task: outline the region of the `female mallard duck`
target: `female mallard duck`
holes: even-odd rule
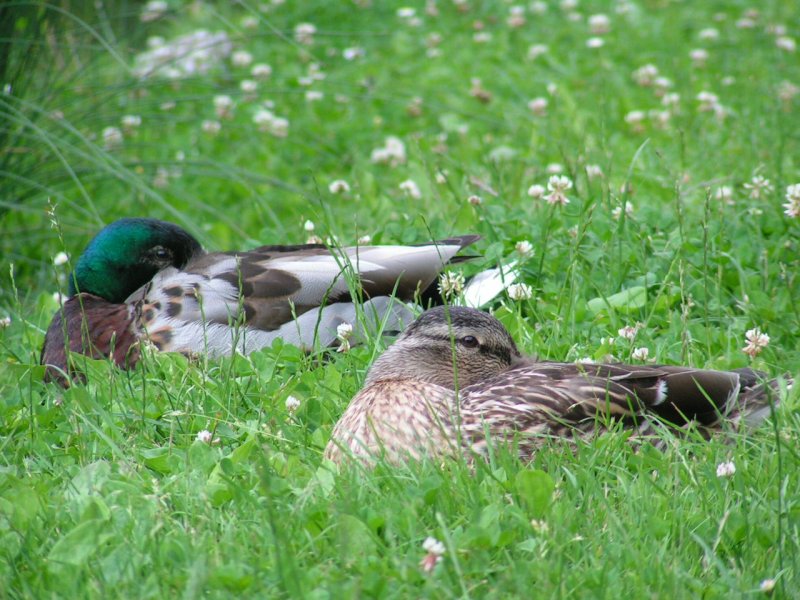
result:
[[[721,426],[724,419],[732,425],[755,425],[769,415],[771,400],[777,400],[777,381],[763,383],[762,375],[748,368],[727,372],[679,367],[541,362],[521,356],[511,336],[497,318],[473,309],[441,306],[428,311],[415,321],[371,367],[362,390],[355,396],[334,429],[324,456],[338,463],[349,455],[368,461],[381,454],[391,461],[459,453],[485,455],[488,439],[516,442],[521,457],[528,458],[546,439],[599,430],[618,420],[638,437],[648,436],[660,421],[682,426],[694,424],[706,433]]]
[[[191,353],[205,352],[212,356],[230,354],[234,348],[245,353],[268,346],[277,338],[308,348],[334,343],[340,323],[399,330],[414,317],[403,301],[409,301],[433,283],[444,266],[463,248],[480,238],[472,234],[416,246],[370,246],[331,248],[322,245],[264,246],[249,251],[206,253],[195,238],[176,225],[152,219],[128,218],[111,223],[95,236],[78,260],[69,287],[69,298],[53,318],[46,334],[40,361],[47,366],[47,378],[67,384],[67,349],[97,358],[109,357],[122,367],[130,367],[139,359],[138,341],[149,340],[158,350]],[[357,311],[351,291],[366,298],[362,312]]]

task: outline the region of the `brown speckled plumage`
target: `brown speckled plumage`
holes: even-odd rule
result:
[[[748,368],[727,372],[682,367],[541,362],[521,356],[507,331],[497,319],[473,309],[441,306],[424,313],[372,366],[365,383],[335,427],[325,455],[336,463],[351,455],[367,462],[383,454],[389,461],[464,453],[467,457],[486,453],[488,441],[515,442],[522,458],[528,458],[545,440],[591,434],[616,422],[632,430],[635,437],[646,438],[665,422],[683,429],[694,427],[707,435],[727,421],[731,427],[756,424],[770,414],[770,401],[778,402],[778,382],[764,382],[762,375]]]

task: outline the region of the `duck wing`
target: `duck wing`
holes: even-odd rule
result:
[[[441,270],[459,250],[477,240],[478,236],[468,235],[417,246],[372,246],[333,248],[317,245],[291,246],[264,246],[247,252],[206,254],[190,261],[182,270],[171,268],[161,271],[150,284],[130,297],[127,302],[143,299],[142,328],[162,342],[168,338],[164,349],[175,351],[203,349],[213,355],[229,353],[233,346],[247,352],[271,344],[276,337],[311,348],[316,338],[325,346],[336,339],[336,326],[343,322],[355,323],[362,309],[354,303],[353,292],[369,300],[363,310],[375,317],[372,321],[376,325],[386,318],[389,329],[399,329],[413,318],[413,312],[401,302],[386,302],[394,294],[401,300],[409,300],[433,283]],[[233,333],[231,324],[243,325]],[[327,313],[337,303],[343,305]]]
[[[479,427],[488,426],[490,431],[525,431],[532,432],[553,431],[560,435],[570,428],[583,428],[601,425],[613,419],[635,426],[654,417],[679,425],[695,421],[704,425],[714,424],[729,411],[741,388],[740,373],[667,366],[646,366],[615,364],[581,364],[544,362],[517,366],[489,380],[464,388],[461,397],[462,414],[469,415]]]

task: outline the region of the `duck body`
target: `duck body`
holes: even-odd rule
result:
[[[337,325],[350,322],[359,336],[380,328],[397,331],[414,318],[411,308],[405,304],[433,284],[443,267],[454,258],[457,252],[480,237],[468,235],[417,246],[368,246],[331,248],[321,245],[263,246],[249,251],[206,253],[197,241],[178,226],[153,219],[123,219],[110,224],[95,237],[77,261],[68,299],[55,315],[47,331],[41,357],[49,379],[67,381],[67,350],[97,358],[108,357],[121,367],[132,367],[139,358],[138,343],[146,339],[159,350],[190,354],[227,355],[236,350],[246,353],[271,345],[276,338],[311,349],[316,345],[327,346],[337,340]]]
[[[522,459],[529,459],[536,449],[551,440],[591,435],[611,427],[626,427],[637,438],[651,438],[659,427],[695,428],[707,436],[727,423],[731,428],[756,425],[771,413],[771,403],[778,401],[778,383],[753,370],[717,371],[675,366],[654,366],[545,362],[521,356],[505,328],[495,318],[470,308],[438,307],[423,314],[372,366],[363,389],[356,395],[336,425],[325,456],[337,463],[350,456],[369,462],[379,455],[393,462],[426,457],[461,454],[465,456],[486,455],[490,443],[514,443]]]

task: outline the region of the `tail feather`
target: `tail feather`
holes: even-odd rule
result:
[[[793,381],[790,377],[767,380],[763,373],[747,370],[737,370],[742,376],[742,389],[738,397],[732,400],[728,407],[727,420],[733,424],[737,430],[751,430],[760,426],[780,404],[782,393],[782,386],[785,385],[787,390],[792,388]]]
[[[486,270],[475,275],[466,285],[464,291],[464,302],[466,306],[474,308],[479,308],[487,304],[499,295],[510,285],[516,281],[517,275],[516,269],[517,265],[516,260],[500,267]]]

